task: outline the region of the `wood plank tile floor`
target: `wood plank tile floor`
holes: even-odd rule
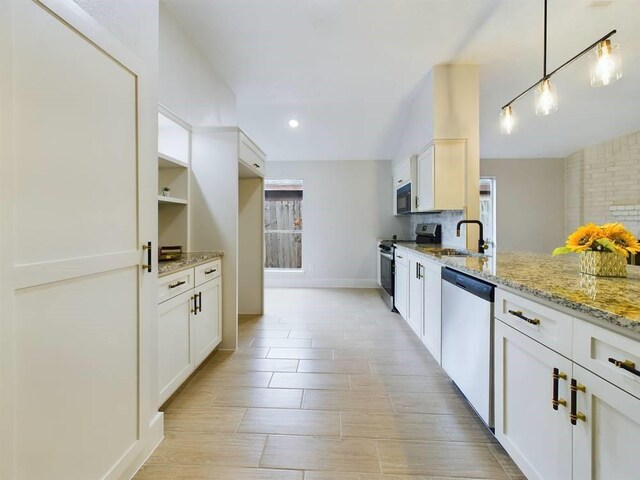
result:
[[[139,480],[421,480],[472,479],[517,480],[526,479],[463,399],[450,380],[398,314],[390,313],[374,289],[267,289],[264,316],[242,316],[238,351],[215,353],[178,394],[165,405],[165,439],[135,478]]]

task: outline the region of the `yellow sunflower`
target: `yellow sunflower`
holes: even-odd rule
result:
[[[634,235],[630,232],[620,223],[609,223],[602,226],[602,229],[605,237],[614,243],[614,247],[618,253],[626,256],[630,253],[636,254],[640,252],[640,244]]]
[[[604,236],[603,228],[592,223],[586,225],[579,228],[567,238],[566,247],[572,251],[577,252],[586,251],[593,248],[593,244],[597,239],[605,237]]]

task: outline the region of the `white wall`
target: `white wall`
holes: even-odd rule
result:
[[[376,283],[377,249],[375,240],[380,236],[403,235],[407,225],[392,215],[392,203],[391,161],[330,161],[274,162],[269,161],[266,165],[267,179],[300,179],[304,181],[303,206],[303,272],[288,273],[266,272],[266,286],[373,287]]]
[[[480,163],[480,175],[496,177],[496,238],[498,251],[530,251],[550,253],[554,248],[564,244],[564,159],[559,158],[543,159],[483,159]]]
[[[192,126],[229,126],[237,124],[236,111],[236,96],[229,86],[218,76],[213,67],[178,24],[165,6],[160,4],[160,30],[159,43],[160,47],[159,70],[159,102]]]

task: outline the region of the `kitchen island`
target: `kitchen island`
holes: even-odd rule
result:
[[[446,372],[454,371],[446,363],[451,359],[471,372],[479,365],[487,365],[490,380],[480,386],[492,399],[495,436],[528,479],[618,479],[637,478],[637,446],[640,442],[640,266],[627,266],[628,278],[604,278],[581,274],[577,256],[553,257],[549,254],[506,252],[488,256],[409,243],[397,243],[396,286],[406,285],[406,292],[396,292],[395,297],[406,302],[398,310]],[[445,280],[440,280],[438,273],[444,267],[478,278],[496,286],[492,314],[486,313],[482,325],[491,332],[478,333],[478,311],[465,307],[463,284],[459,298],[445,295]],[[476,332],[470,342],[466,324]],[[472,373],[471,378],[478,380],[479,375]],[[464,393],[464,384],[456,382]]]

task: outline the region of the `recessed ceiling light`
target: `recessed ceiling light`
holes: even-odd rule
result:
[[[297,128],[299,126],[299,122],[295,119],[291,119],[289,122],[289,126],[292,128]]]

